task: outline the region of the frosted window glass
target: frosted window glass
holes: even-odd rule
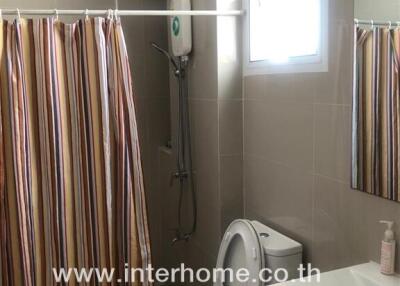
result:
[[[261,61],[266,60],[274,62],[285,62],[294,57],[311,56],[319,54],[321,42],[321,0],[250,0],[250,23],[249,27],[250,31],[250,61]]]

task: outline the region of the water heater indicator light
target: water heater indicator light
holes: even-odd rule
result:
[[[174,36],[178,36],[178,35],[180,31],[180,22],[179,17],[174,17],[173,20],[172,24],[172,28]]]

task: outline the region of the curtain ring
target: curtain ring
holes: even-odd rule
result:
[[[374,20],[371,20],[371,29],[374,29]]]
[[[119,16],[118,13],[118,9],[115,9],[114,12],[114,16],[115,20],[118,20]]]
[[[392,21],[388,21],[389,30],[390,29],[392,28]]]
[[[18,20],[21,20],[21,14],[19,8],[17,8],[16,12],[17,10],[17,16]]]
[[[89,10],[87,9],[85,9],[85,19],[88,20],[89,18]]]
[[[354,20],[356,27],[359,27],[359,19],[355,18],[357,19],[354,19]]]
[[[54,9],[54,12],[55,20],[59,20],[59,13],[57,9]]]
[[[108,9],[107,15],[107,19],[109,20],[112,19],[112,13],[113,13],[112,9]]]

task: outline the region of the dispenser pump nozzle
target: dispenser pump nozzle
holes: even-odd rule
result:
[[[394,235],[393,228],[394,222],[392,221],[387,221],[383,220],[379,222],[387,225],[387,228],[384,234],[384,241],[389,242],[393,240],[394,240]]]

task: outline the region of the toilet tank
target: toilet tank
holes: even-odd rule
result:
[[[287,237],[276,231],[256,221],[252,221],[252,224],[258,234],[265,258],[265,267],[270,269],[273,272],[280,268],[283,268],[287,270],[289,275],[288,280],[299,278],[299,267],[302,263],[302,245],[292,239]],[[272,280],[268,285],[276,283],[278,281]]]

